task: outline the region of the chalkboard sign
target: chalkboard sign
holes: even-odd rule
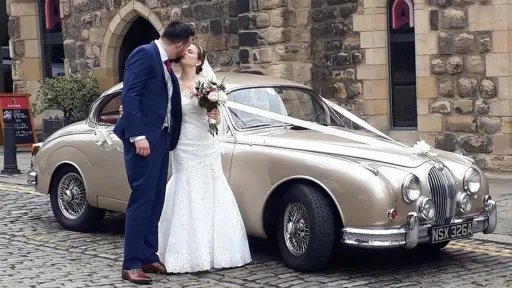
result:
[[[0,94],[0,100],[1,104],[0,107],[2,114],[1,113],[2,134],[3,132],[3,116],[10,113],[13,118],[13,122],[15,133],[15,138],[16,146],[29,146],[38,141],[35,133],[35,129],[33,119],[30,108],[30,94]]]

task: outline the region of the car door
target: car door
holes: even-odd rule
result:
[[[229,183],[231,171],[232,158],[236,140],[235,139],[234,134],[229,125],[229,119],[226,117],[227,113],[226,109],[221,109],[221,116],[222,120],[221,124],[219,128],[219,134],[215,137],[218,137],[219,142],[221,150],[221,155],[223,171]]]
[[[120,115],[119,110],[121,103],[121,91],[116,91],[109,95],[106,95],[102,101],[92,107],[97,111],[92,111],[92,115],[90,119],[90,125],[92,129],[100,128],[105,130],[110,136],[113,145],[98,145],[98,138],[93,135],[91,138],[90,148],[87,157],[92,168],[92,180],[86,189],[92,193],[97,193],[98,203],[99,207],[116,211],[125,211],[130,192],[125,169],[123,149],[122,141],[113,133],[114,126]]]

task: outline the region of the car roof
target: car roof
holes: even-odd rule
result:
[[[216,72],[216,77],[221,80],[224,79],[224,83],[227,89],[230,90],[245,87],[255,87],[259,86],[272,85],[295,86],[303,88],[310,88],[304,85],[287,79],[269,76],[260,75],[249,73],[222,72]],[[109,94],[113,92],[119,91],[123,88],[123,83],[121,82],[104,92],[104,94]],[[180,73],[176,73],[178,77]]]

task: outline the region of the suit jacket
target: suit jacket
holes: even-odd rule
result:
[[[123,114],[119,119],[114,128],[114,132],[124,143],[129,142],[129,138],[144,135],[148,141],[150,145],[158,140],[167,114],[168,99],[168,92],[167,85],[164,73],[168,73],[164,69],[158,49],[155,43],[152,43],[138,47],[130,54],[126,62],[123,85],[122,98]],[[174,73],[171,73],[171,80],[173,84],[173,91],[171,99],[171,121],[172,123],[170,128],[171,138],[170,150],[174,149],[178,143],[181,127],[182,114],[181,103],[181,94],[177,78]]]

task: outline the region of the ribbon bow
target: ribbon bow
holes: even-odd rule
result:
[[[431,146],[423,140],[419,141],[412,147],[412,152],[414,155],[429,156],[436,156],[437,154],[432,146]]]
[[[95,143],[99,146],[103,145],[105,142],[110,146],[112,145],[112,141],[110,138],[110,133],[103,127],[96,127],[93,133],[95,135],[97,142]]]

